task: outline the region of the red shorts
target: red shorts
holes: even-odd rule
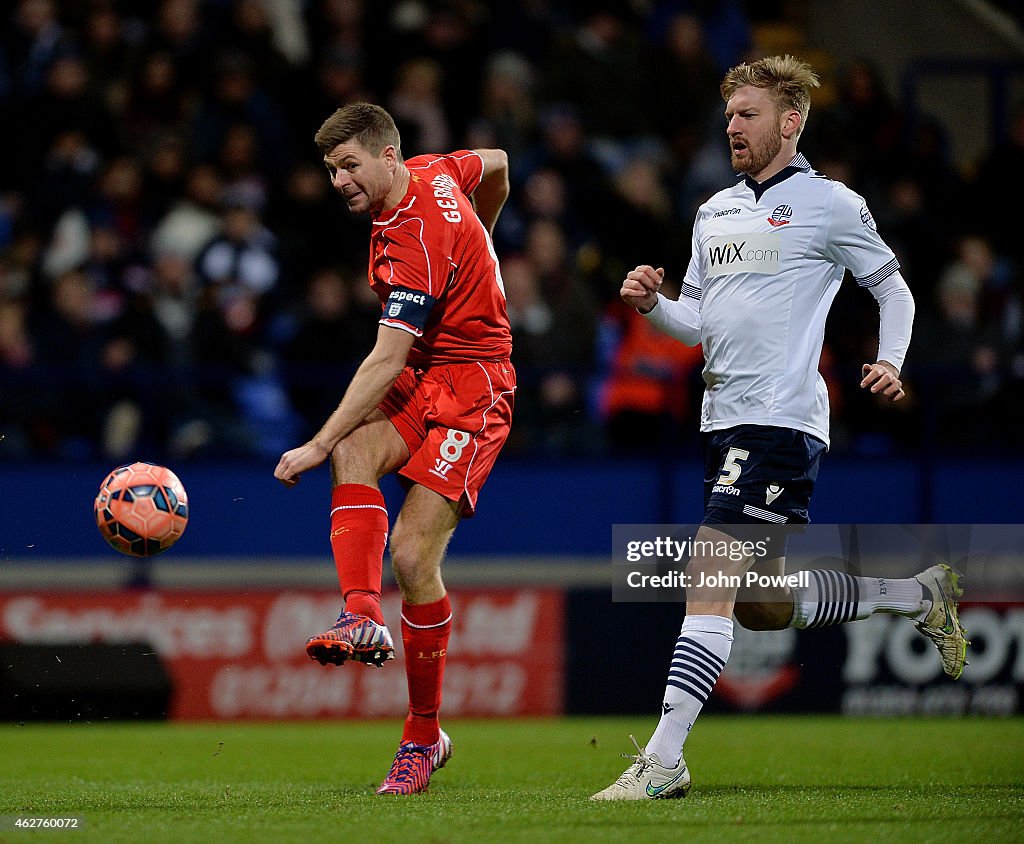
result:
[[[425,369],[406,367],[379,406],[406,442],[411,456],[398,473],[407,480],[431,489],[449,500],[459,502],[462,517],[473,516],[479,490],[488,476],[509,433],[516,382],[514,369],[508,361],[484,361],[468,363],[441,364]]]

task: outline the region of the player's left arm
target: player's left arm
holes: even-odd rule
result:
[[[898,259],[878,233],[875,222],[863,198],[840,183],[836,183],[824,252],[829,258],[852,272],[858,285],[869,290],[879,303],[880,313],[879,346],[876,362],[862,364],[860,386],[895,402],[906,395],[899,377],[910,341],[915,310],[913,295],[901,274]]]
[[[915,311],[915,303],[909,287],[897,270],[879,283],[868,288],[878,302],[880,311],[879,345],[876,363],[863,363],[861,387],[869,389],[873,393],[882,395],[894,402],[904,398],[905,393],[899,377],[910,341]]]
[[[474,153],[479,156],[482,162],[482,172],[480,182],[471,195],[478,216],[491,235],[510,190],[508,155],[503,149],[475,149]]]

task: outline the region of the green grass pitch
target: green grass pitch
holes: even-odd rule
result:
[[[0,842],[37,840],[88,842],[360,842],[504,842],[725,841],[730,842],[983,841],[987,844],[1024,840],[1024,720],[936,719],[861,719],[755,716],[702,718],[686,748],[695,786],[687,799],[618,804],[590,804],[588,795],[611,782],[625,767],[630,731],[643,742],[656,722],[649,718],[579,718],[552,720],[454,721],[445,724],[456,746],[452,762],[436,774],[429,794],[403,798],[373,796],[396,747],[398,725],[390,722],[297,724],[118,724],[0,725]],[[12,818],[72,816],[84,819],[78,831],[15,830]]]

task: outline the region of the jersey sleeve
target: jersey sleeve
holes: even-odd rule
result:
[[[381,324],[408,331],[418,337],[422,335],[427,321],[445,282],[446,269],[436,257],[432,258],[424,233],[424,220],[415,217],[388,229],[384,233],[386,242],[376,269],[378,278],[391,287],[382,307]],[[439,250],[433,250],[436,256]]]
[[[861,287],[872,287],[901,269],[894,253],[878,234],[875,222],[863,198],[845,186],[837,183],[825,249],[825,255],[837,264],[850,270]]]
[[[703,208],[702,213],[697,216],[694,223],[691,239],[691,254],[683,281],[680,299],[686,299],[690,300],[689,304],[696,309],[699,305],[702,296],[705,274],[704,259],[699,232],[701,223],[704,218]]]
[[[483,161],[477,153],[469,150],[459,150],[443,157],[442,161],[444,168],[452,177],[463,193],[468,196],[479,186],[483,175]]]

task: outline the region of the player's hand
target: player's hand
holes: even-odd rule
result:
[[[627,274],[620,290],[620,296],[625,303],[643,314],[650,312],[657,304],[657,295],[664,278],[664,268],[655,269],[648,265],[640,265]]]
[[[328,452],[311,440],[310,442],[283,454],[274,472],[274,476],[287,487],[291,487],[298,483],[303,473],[318,466],[327,459]]]
[[[862,367],[862,380],[860,384],[861,388],[868,388],[871,393],[884,396],[891,402],[899,401],[906,396],[899,378],[899,373],[895,366],[887,361],[879,361],[873,364],[864,363]]]

